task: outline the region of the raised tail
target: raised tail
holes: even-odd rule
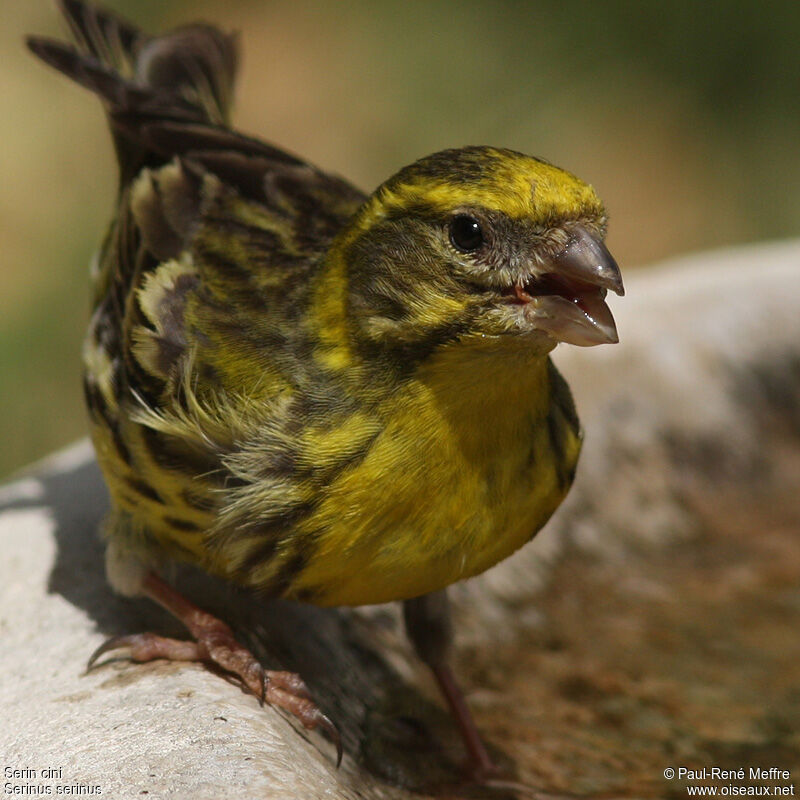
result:
[[[70,28],[76,46],[43,37],[27,37],[27,46],[42,60],[101,97],[106,106],[119,158],[123,185],[150,161],[148,149],[135,133],[141,122],[170,121],[226,125],[230,114],[237,61],[236,37],[222,33],[211,25],[196,24],[179,28],[159,36],[149,36],[115,14],[86,0],[57,0]]]

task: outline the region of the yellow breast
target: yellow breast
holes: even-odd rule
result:
[[[345,473],[330,487],[315,513],[302,525],[303,533],[314,539],[313,554],[289,593],[322,605],[358,605],[404,599],[437,590],[455,581],[479,573],[511,554],[534,535],[558,506],[568,490],[581,445],[575,418],[563,411],[551,386],[554,369],[547,358],[515,343],[503,349],[479,343],[468,352],[445,350],[433,358],[401,392],[384,403],[384,429],[359,467]]]

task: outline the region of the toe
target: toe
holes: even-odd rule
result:
[[[202,660],[199,646],[196,642],[172,639],[149,633],[142,633],[131,635],[112,637],[102,644],[92,653],[87,664],[87,672],[94,668],[99,658],[107,653],[118,650],[127,650],[126,654],[120,656],[136,662],[145,662],[157,659],[164,659],[174,661],[198,661]]]

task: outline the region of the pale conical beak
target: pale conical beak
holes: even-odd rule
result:
[[[618,336],[614,319],[605,301],[607,289],[623,296],[624,289],[619,266],[600,238],[582,226],[575,226],[565,249],[553,258],[548,268],[516,291],[518,299],[527,301],[526,316],[534,326],[560,341],[581,346],[589,346],[618,342]]]
[[[621,274],[618,264],[603,241],[590,233],[582,226],[577,226],[566,248],[554,260],[554,268],[562,277],[575,279],[611,291],[622,297],[625,293]]]

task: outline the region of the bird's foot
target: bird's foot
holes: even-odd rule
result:
[[[462,780],[459,786],[463,788],[476,787],[509,794],[518,798],[530,798],[534,800],[557,800],[545,796],[533,787],[521,783],[509,777],[506,771],[491,761],[477,762],[471,758],[462,766]]]
[[[292,714],[308,729],[320,728],[327,733],[337,748],[337,766],[342,757],[341,738],[335,725],[315,704],[305,683],[297,673],[265,670],[250,652],[236,641],[229,627],[212,616],[213,621],[195,641],[176,640],[151,633],[143,633],[110,638],[92,654],[87,666],[87,671],[95,667],[102,656],[113,651],[126,651],[126,657],[135,662],[146,662],[158,659],[211,664],[237,678],[244,687],[258,698],[262,705],[266,703],[282,708]]]
[[[95,667],[100,657],[113,651],[126,651],[126,657],[135,662],[146,662],[158,659],[209,664],[236,678],[245,689],[257,697],[262,705],[266,703],[283,709],[295,716],[308,730],[320,729],[328,735],[337,748],[337,767],[342,759],[341,735],[335,725],[319,708],[313,700],[306,684],[298,674],[285,671],[265,670],[251,652],[237,641],[230,627],[218,618],[196,607],[156,577],[152,576],[148,579],[148,594],[170,610],[189,628],[194,640],[177,640],[150,633],[142,633],[111,638],[100,646],[89,659],[87,671]]]

